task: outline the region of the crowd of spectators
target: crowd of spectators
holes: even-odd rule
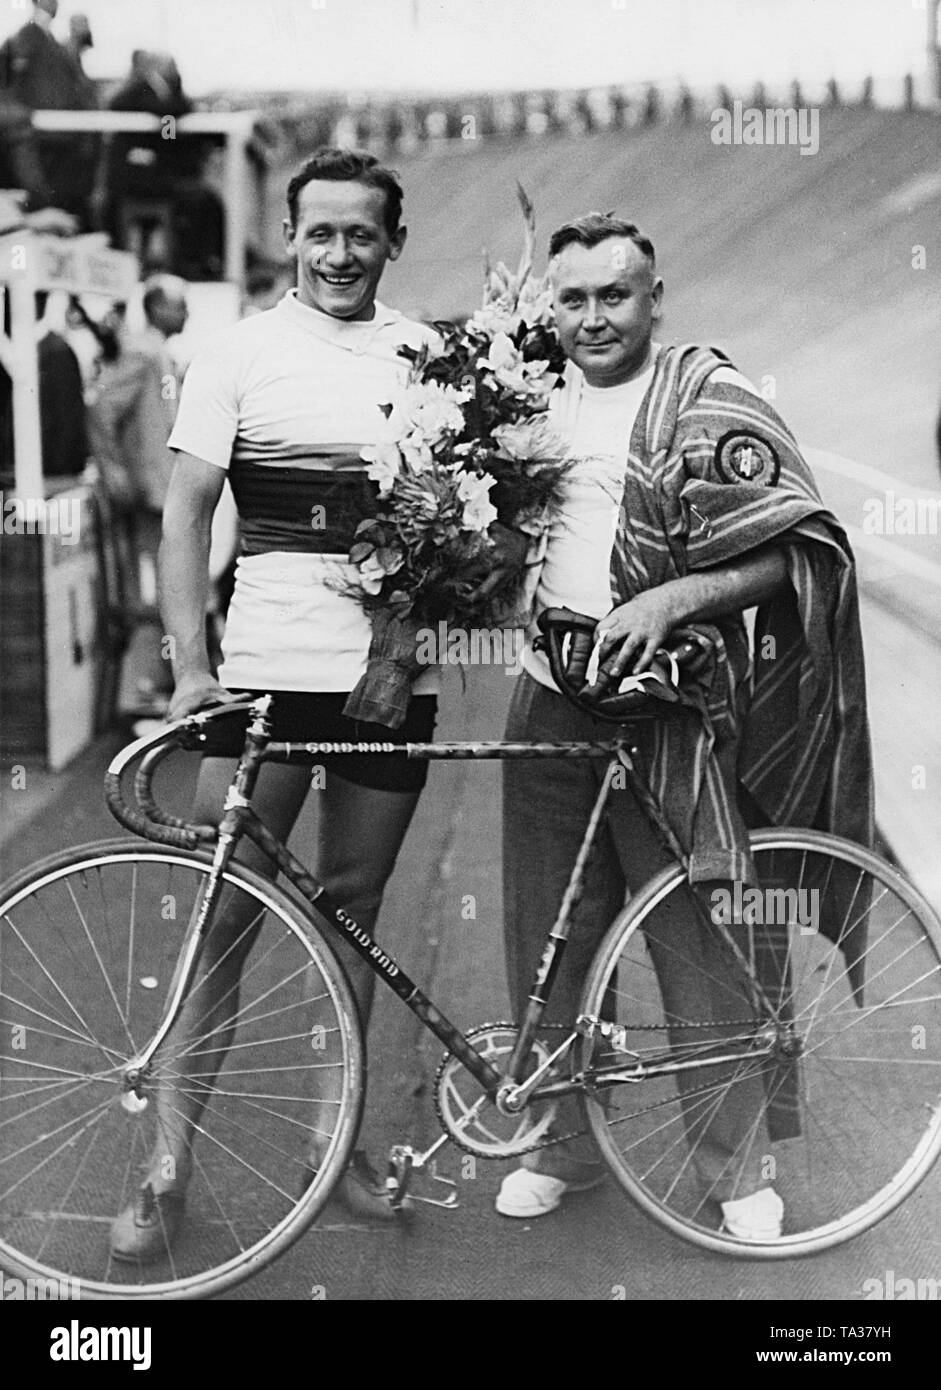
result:
[[[160,627],[156,605],[156,571],[162,511],[174,460],[166,442],[173,426],[182,374],[179,359],[167,347],[184,329],[188,314],[185,281],[162,273],[145,281],[142,300],[143,326],[136,331],[128,326],[126,305],[118,303],[95,318],[79,298],[36,294],[36,338],[42,466],[48,492],[82,479],[95,485],[100,523],[106,528],[116,574],[116,589],[126,641],[140,627],[150,629],[138,645],[134,707],[138,713],[157,713],[165,706],[170,687],[170,668],[160,653]],[[12,387],[8,376],[0,371],[0,484],[11,487],[13,450]]]
[[[52,209],[59,220],[53,231],[106,231],[113,246],[135,250],[145,272],[173,270],[190,279],[218,279],[222,270],[223,217],[219,198],[201,181],[213,140],[188,136],[178,138],[174,123],[193,109],[172,55],[142,49],[133,51],[128,76],[109,94],[86,74],[83,57],[95,42],[87,17],[80,13],[70,15],[67,40],[59,42],[50,30],[59,10],[59,0],[32,0],[32,16],[0,46],[0,189],[21,189],[20,214],[48,228]],[[34,111],[92,111],[101,107],[114,112],[139,112],[160,118],[154,131],[110,132],[37,130],[31,122]],[[8,199],[0,223],[11,215]]]

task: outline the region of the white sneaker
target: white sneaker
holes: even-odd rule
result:
[[[772,1187],[766,1187],[746,1197],[721,1203],[723,1214],[723,1228],[729,1233],[741,1239],[757,1242],[764,1242],[778,1239],[782,1233],[784,1205],[782,1200]]]
[[[565,1181],[520,1167],[505,1178],[496,1198],[495,1206],[498,1213],[511,1217],[528,1219],[544,1215],[558,1208],[567,1193],[591,1190],[604,1182],[604,1172],[579,1180]]]

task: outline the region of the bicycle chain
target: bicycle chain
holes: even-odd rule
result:
[[[463,1142],[456,1132],[452,1130],[445,1117],[440,1100],[440,1083],[444,1069],[453,1054],[447,1051],[443,1056],[436,1070],[433,1090],[435,1111],[441,1128],[460,1149],[477,1157],[481,1156],[478,1150]],[[587,1131],[583,1129],[535,1141],[517,1149],[519,1156],[587,1136]],[[754,1026],[755,1019],[714,1021],[700,1024],[694,1023],[675,1024],[669,1027],[692,1029],[711,1027]],[[468,1034],[486,1029],[503,1028],[518,1032],[518,1025],[507,1023],[487,1023],[470,1030]],[[665,1102],[658,1101],[632,1112],[624,1119],[631,1119],[661,1107]],[[683,1099],[700,1094],[711,1093],[714,1088],[710,1083],[684,1092]],[[557,1023],[540,1024],[541,1031],[573,1031],[569,1025]],[[666,1025],[634,1025],[630,1031],[660,1032],[665,1031]]]
[[[527,1151],[533,1151],[586,1136],[587,1130],[580,1130],[535,1142]],[[633,1111],[628,1115],[620,1117],[620,1120],[631,1120],[662,1107],[667,1102],[657,1101]],[[715,1091],[713,1084],[707,1083],[699,1087],[684,1091],[682,1100],[702,1094],[711,1094]],[[659,1031],[657,1025],[643,1025],[643,1031]],[[687,1024],[682,1026],[693,1028],[712,1025]],[[547,1025],[554,1027],[564,1027],[564,1025]],[[585,1087],[586,1091],[590,1092],[590,1088]]]

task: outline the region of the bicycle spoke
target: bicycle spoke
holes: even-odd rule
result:
[[[106,1049],[101,1045],[88,1038],[83,1038],[73,1030],[71,1036],[47,1029],[39,1028],[30,1024],[27,1031],[41,1037],[49,1037],[63,1043],[89,1047],[99,1051],[112,1051],[118,1056],[114,1049]],[[3,996],[15,1005],[39,1016],[38,1011],[34,1010],[12,996]],[[27,1026],[17,1024],[11,1019],[0,1019],[0,1026],[12,1028],[19,1026]]]
[[[237,1091],[215,1086],[196,1087],[188,1092],[185,1085],[181,1084],[175,1088],[179,1093],[202,1096],[211,1095],[226,1098],[238,1099],[249,1098],[259,1100],[288,1101],[295,1101],[299,1099],[295,1096],[268,1092]],[[318,1098],[317,1104],[324,1105],[338,1104],[341,1102]],[[342,1070],[343,1063],[330,1064],[331,1069]],[[181,1077],[179,1082],[184,1083],[189,1079],[185,1077]]]
[[[22,1267],[82,1280],[84,1287],[141,1298],[152,1288],[203,1293],[259,1270],[279,1242],[295,1238],[343,1165],[352,1145],[362,1064],[353,998],[316,932],[309,934],[304,910],[273,885],[255,883],[237,862],[220,879],[190,985],[175,1021],[164,1022],[186,933],[204,900],[211,867],[204,860],[174,851],[117,847],[62,855],[62,869],[47,865],[33,890],[18,888],[15,910],[0,906],[0,1031],[26,1027],[29,1047],[1,1054],[0,1135],[3,1139],[0,1231]],[[188,1182],[186,1218],[178,1230],[177,1212],[160,1201],[152,1208],[154,1227],[138,1258],[115,1259],[108,1229],[147,1183],[157,1195],[177,1181]],[[167,1031],[135,1095],[125,1092],[123,1072],[129,1057],[159,1029]],[[295,1178],[307,1169],[312,1144],[330,1157],[304,1198],[294,1195]],[[56,959],[46,959],[45,941],[55,943]],[[168,979],[165,996],[151,992]],[[159,914],[161,931],[149,930]]]
[[[585,1038],[582,1064],[588,1088],[622,1067],[631,1080],[605,1087],[609,1100],[588,1105],[591,1130],[625,1189],[681,1233],[713,1249],[741,1249],[741,1240],[715,1227],[711,1205],[731,1191],[758,1192],[757,1164],[766,1152],[772,1163],[763,1182],[783,1199],[786,1237],[775,1237],[773,1221],[763,1242],[768,1254],[806,1253],[836,1244],[848,1230],[864,1229],[896,1206],[941,1149],[941,1054],[935,1042],[923,1043],[941,1034],[941,931],[898,876],[866,851],[831,839],[818,846],[814,832],[760,832],[752,852],[760,884],[822,894],[827,930],[805,931],[795,912],[784,922],[755,926],[742,950],[728,941],[730,969],[722,990],[708,961],[694,988],[681,982],[697,972],[696,950],[675,949],[669,935],[683,920],[678,880],[622,917],[622,931],[604,949],[581,1008],[620,1032],[618,1045],[598,1052],[598,1039]],[[656,934],[658,912],[671,925],[650,970],[641,942]],[[755,981],[766,998],[749,1021],[734,1018]],[[909,1019],[926,1029],[920,1045],[906,1026]],[[698,1084],[716,1068],[722,1079],[715,1085]],[[722,998],[737,1001],[720,1021]],[[670,1062],[687,1066],[677,1074],[660,1069]],[[669,974],[666,995],[656,965]],[[664,998],[682,1001],[667,1015]],[[715,1062],[745,1048],[738,1061]]]
[[[193,1124],[193,1128],[207,1141],[219,1149],[284,1199],[289,1201],[293,1200],[291,1195],[264,1174],[256,1167],[209,1133],[203,1125],[197,1122]],[[186,1122],[192,1123],[184,1113],[175,1107],[171,1107],[172,1111]]]
[[[230,1044],[227,1049],[227,1053],[231,1053],[240,1049],[256,1048],[294,1041],[300,1041],[309,1042],[310,1034],[309,1030],[304,1032],[287,1035],[282,1035],[243,1042]],[[197,1051],[187,1050],[185,1056],[190,1057],[212,1055],[216,1049],[205,1049]],[[339,1033],[339,1028],[333,1027],[324,1031],[322,1037],[326,1038]]]
[[[127,967],[125,995],[125,1015],[130,1018],[131,1008],[131,988],[135,950],[136,921],[139,866],[135,863],[132,867],[131,889],[128,926],[128,944]]]
[[[817,996],[812,1009],[808,1030],[814,1025],[821,1003],[827,994],[844,980],[849,980],[849,966],[845,966],[841,974],[831,982],[827,983]],[[911,914],[909,909],[900,918],[883,932],[881,936],[867,945],[865,950],[854,964],[863,964],[891,933]],[[902,954],[880,971],[879,975],[895,964],[919,944],[916,939]],[[836,960],[839,950],[835,947],[831,958]],[[857,927],[862,919],[858,919],[851,931]],[[867,983],[872,982],[871,977]]]
[[[70,1077],[71,1085],[66,1081],[46,1083],[44,1087],[36,1088],[32,1091],[17,1093],[13,1099],[18,1100],[43,1090],[55,1089],[56,1094],[37,1104],[15,1114],[0,1122],[0,1129],[11,1123],[20,1123],[26,1118],[37,1113],[50,1105],[57,1104],[75,1095],[81,1090],[94,1082],[95,1078],[83,1078],[77,1081]],[[68,1085],[69,1089],[61,1089]]]
[[[100,1131],[97,1127],[89,1131],[88,1143],[62,1199],[63,1206],[67,1205],[70,1199],[83,1170],[100,1135]],[[54,1224],[50,1222],[35,1257],[41,1261],[44,1252],[53,1234]]]
[[[80,1033],[67,1022],[56,1015],[53,1006],[40,991],[20,976],[18,972],[6,965],[6,974],[11,977],[26,990],[42,1002],[47,1008],[54,1011],[48,1013],[44,1012],[9,994],[4,990],[0,992],[1,997],[54,1025],[66,1030],[66,1033],[76,1038],[81,1038],[89,1042],[94,1042],[92,1038]]]
[[[43,974],[78,1021],[86,1037],[93,1037],[92,1031],[79,1013],[40,960],[29,944],[21,935],[18,929],[6,913],[3,918],[12,926],[17,938],[39,967]]]
[[[230,1015],[222,1022],[193,1041],[202,1043],[228,1030],[237,1023],[255,1023],[270,1015],[261,1015],[257,1018],[250,1016],[248,1011],[291,983],[307,971],[307,964],[303,963],[292,974],[279,981],[256,998],[241,1006],[236,1013]],[[190,1042],[188,1042],[186,1048],[176,1056],[176,1060],[186,1057],[189,1053]],[[228,990],[223,999],[234,991]],[[284,1011],[297,1005],[285,1006]]]
[[[35,1147],[39,1143],[44,1143],[72,1125],[87,1121],[77,1133],[64,1140],[62,1144],[28,1173],[0,1194],[0,1201],[4,1201],[26,1181],[31,1179],[43,1168],[67,1148],[74,1144],[91,1125],[100,1121],[111,1103],[110,1099],[61,1125],[50,1134],[46,1134],[23,1146],[15,1153],[0,1159],[0,1163],[4,1163]]]
[[[123,1013],[111,980],[88,925],[87,918],[79,906],[72,884],[68,884],[68,889],[87,940],[101,973],[107,991],[119,1018],[132,1054],[137,1051],[129,1028],[127,1018]]]

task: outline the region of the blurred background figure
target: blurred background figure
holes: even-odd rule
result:
[[[177,137],[175,121],[192,110],[175,61],[168,53],[134,50],[129,73],[107,104],[114,111],[147,112],[161,117],[161,128],[155,132],[112,136],[107,161],[107,202],[104,221],[115,245],[136,253],[145,273],[174,268],[188,280],[213,280],[221,277],[223,260],[223,213],[217,196],[201,182],[211,144],[192,137]]]
[[[84,67],[84,53],[95,45],[87,15],[76,13],[69,17],[69,34],[64,47],[71,58],[75,69],[76,90],[83,100],[81,109],[96,109],[98,104],[95,82],[86,73]]]
[[[44,291],[36,294],[37,342],[39,377],[39,395],[43,474],[45,478],[76,478],[84,472],[89,454],[82,375],[78,358],[64,335],[45,318],[49,296]]]
[[[58,12],[58,0],[33,0],[31,15],[27,23],[0,46],[0,82],[20,104],[30,109],[70,109],[75,93],[75,76],[70,56],[51,34],[51,25]]]
[[[72,215],[54,207],[55,194],[47,182],[37,139],[32,127],[28,110],[17,103],[7,90],[0,89],[0,190],[19,190],[23,196],[17,199],[0,191],[0,235],[24,226],[33,225],[36,230],[52,230],[65,234],[76,231],[78,224]],[[41,218],[40,213],[55,213],[53,217]]]
[[[39,384],[39,404],[43,477],[47,479],[74,479],[84,473],[89,453],[82,374],[78,359],[58,325],[46,316],[50,296],[45,291],[35,295],[35,335]],[[8,374],[0,367],[0,485],[9,486],[13,476],[13,397],[11,380]]]
[[[94,88],[70,50],[57,42],[49,30],[58,10],[58,0],[34,0],[31,16],[27,23],[0,46],[0,100],[7,110],[18,108],[22,111],[88,109],[96,105]],[[95,182],[98,151],[97,137],[41,131],[28,138],[14,123],[13,132],[19,166],[26,167],[30,193],[38,206],[55,206],[72,214],[85,231],[91,227],[90,195]],[[87,41],[91,37],[86,24]]]
[[[293,285],[295,273],[292,263],[259,256],[249,249],[245,288],[243,298],[243,316],[247,317],[274,307]]]
[[[106,328],[115,333],[115,352],[104,351],[99,375],[89,394],[88,418],[91,444],[112,509],[113,524],[121,533],[119,548],[129,568],[125,586],[138,641],[135,713],[157,717],[165,708],[172,685],[171,667],[160,651],[161,626],[156,605],[156,561],[160,538],[162,513],[174,461],[166,443],[175,420],[180,380],[167,342],[183,331],[188,317],[185,281],[174,276],[158,275],[145,282],[143,298],[145,326],[140,333],[127,333],[122,316],[115,316]]]

